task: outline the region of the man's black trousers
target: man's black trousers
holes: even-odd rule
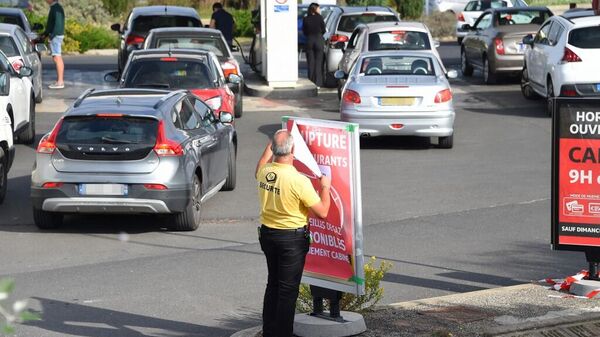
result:
[[[260,245],[266,257],[268,270],[268,280],[264,298],[263,311],[263,337],[291,337],[293,332],[293,325],[295,313],[295,306],[299,291],[299,287],[305,262],[305,258],[309,248],[309,241],[304,228],[296,230],[285,230],[271,229],[263,225],[260,230]]]

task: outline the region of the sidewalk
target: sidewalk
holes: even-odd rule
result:
[[[479,336],[500,337],[585,337],[600,336],[600,302],[596,299],[585,299],[569,297],[536,284],[519,285],[392,304],[364,314],[368,331],[359,335],[361,337],[473,337]],[[238,332],[231,337],[260,337],[259,327]]]

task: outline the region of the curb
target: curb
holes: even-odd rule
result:
[[[306,78],[298,78],[296,87],[286,88],[272,88],[267,85],[266,81],[257,74],[253,73],[246,73],[244,76],[244,92],[250,96],[272,99],[299,99],[309,97],[314,97],[318,95],[318,90],[316,86]]]
[[[483,333],[482,337],[491,337],[511,333],[516,333],[533,329],[550,328],[568,324],[574,324],[589,321],[600,320],[600,313],[596,312],[594,313],[586,313],[575,316],[569,316],[557,318],[551,321],[530,322],[507,326],[492,328]]]
[[[243,330],[235,333],[230,336],[231,337],[255,337],[257,333],[261,331],[262,330],[262,326],[256,326],[258,327],[254,327]]]

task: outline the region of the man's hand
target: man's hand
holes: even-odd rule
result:
[[[322,189],[326,189],[325,188],[329,189],[331,186],[331,178],[325,175],[322,175],[320,179],[320,184]]]
[[[315,215],[323,219],[327,217],[330,205],[330,196],[331,178],[323,174],[320,179],[321,190],[319,194],[321,201],[315,205],[310,208]]]
[[[273,153],[272,152],[271,145],[272,147],[272,141],[269,141],[266,146],[257,164],[255,172],[255,177],[262,166],[272,160]]]

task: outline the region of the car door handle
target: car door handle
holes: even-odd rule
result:
[[[195,141],[194,142],[194,146],[199,147],[211,143],[215,143],[216,141],[216,137],[212,136],[205,136]]]

